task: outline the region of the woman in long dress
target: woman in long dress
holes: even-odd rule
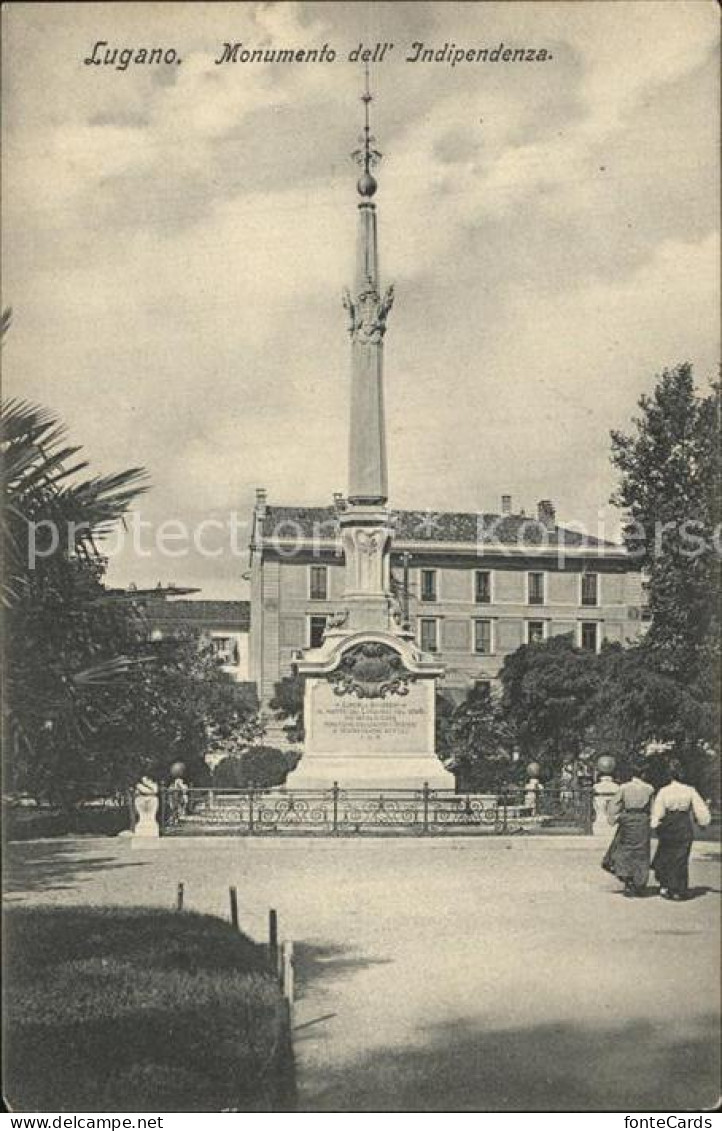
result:
[[[608,803],[608,821],[617,826],[615,835],[602,863],[602,867],[613,874],[624,883],[624,894],[630,896],[639,895],[647,885],[650,863],[650,808],[654,789],[635,774],[631,780],[623,784]]]
[[[687,898],[689,883],[689,858],[694,837],[695,823],[702,828],[710,823],[711,815],[706,803],[695,789],[681,781],[681,769],[678,763],[673,763],[670,767],[671,782],[659,791],[652,807],[651,827],[657,830],[658,846],[651,866],[660,885],[660,895],[665,898],[679,900]]]

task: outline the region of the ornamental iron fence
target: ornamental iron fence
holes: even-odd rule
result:
[[[320,835],[337,836],[368,835],[438,835],[587,834],[592,832],[593,809],[590,789],[527,790],[523,787],[507,788],[496,793],[462,793],[433,789],[426,785],[419,789],[344,789],[336,783],[331,788],[312,790],[275,789],[267,790],[212,789],[162,790],[160,797],[160,823],[163,836],[204,835]]]

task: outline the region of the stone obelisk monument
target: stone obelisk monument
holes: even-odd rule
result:
[[[339,535],[346,565],[343,604],[329,621],[322,646],[304,653],[297,668],[305,678],[304,755],[288,782],[290,788],[326,786],[337,780],[342,787],[421,787],[425,781],[437,788],[454,788],[454,779],[435,755],[435,686],[444,669],[435,658],[421,652],[402,626],[398,606],[391,593],[390,558],[393,528],[387,505],[388,485],[383,379],[383,341],[393,300],[393,288],[383,289],[380,281],[374,169],[380,158],[370,131],[369,111],[372,100],[367,75],[363,100],[365,116],[361,148],[353,154],[362,171],[357,183],[358,228],[354,287],[344,295],[351,341],[351,376],[348,499],[339,516]]]

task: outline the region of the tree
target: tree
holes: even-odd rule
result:
[[[722,574],[720,535],[722,528],[722,444],[720,383],[713,384],[705,396],[695,389],[692,366],[686,363],[662,372],[652,395],[641,398],[633,435],[612,432],[612,459],[622,478],[613,502],[626,510],[625,543],[647,575],[651,621],[638,656],[630,659],[637,681],[647,681],[646,700],[653,700],[652,687],[666,689],[656,697],[656,719],[645,717],[672,740],[675,752],[694,781],[709,777],[709,748],[720,750],[719,688],[720,684],[720,601]],[[675,686],[662,681],[667,676]]]
[[[454,757],[452,723],[457,704],[451,696],[437,688],[435,695],[435,749],[439,757],[445,762]]]
[[[713,702],[701,702],[686,686],[650,664],[648,653],[642,645],[625,649],[616,644],[603,647],[597,662],[601,678],[591,707],[587,741],[596,753],[611,754],[621,775],[641,765],[649,743],[659,742],[671,745],[684,764],[689,780],[708,794],[713,787],[714,765],[712,742],[715,733],[716,711]]]
[[[159,780],[168,779],[170,766],[178,760],[185,764],[185,776],[191,785],[202,786],[209,784],[210,778],[205,762],[206,753],[242,748],[259,740],[264,734],[255,688],[236,682],[224,671],[218,658],[194,633],[181,638],[170,638],[143,643],[145,662],[134,670],[124,683],[106,691],[104,727],[96,745],[96,777],[117,789],[131,786],[144,772]]]
[[[506,724],[512,728],[524,762],[532,760],[540,763],[546,776],[557,775],[565,761],[588,756],[588,728],[594,717],[594,705],[600,679],[597,654],[574,648],[570,635],[554,636],[546,641],[523,646],[505,659],[500,674],[503,689],[501,706]]]
[[[6,691],[3,720],[9,741],[7,785],[70,810],[83,799],[122,790],[147,772],[162,780],[174,761],[183,760],[190,782],[203,785],[208,776],[203,757],[211,746],[224,742],[251,744],[263,735],[255,691],[233,682],[197,636],[153,642],[143,612],[131,602],[114,600],[103,585],[106,564],[97,545],[147,485],[141,468],[110,476],[82,477],[88,462],[79,458],[80,448],[69,444],[63,427],[52,412],[15,400],[2,408],[2,448],[4,460],[3,601],[6,607]]]
[[[448,764],[455,774],[457,787],[463,790],[478,791],[497,790],[510,781],[513,775],[515,738],[512,727],[505,717],[501,701],[493,696],[489,688],[471,689],[465,699],[454,707],[447,698],[441,712],[437,709],[437,722],[442,719],[437,750],[449,759]]]
[[[125,610],[108,603],[99,578],[100,565],[77,561],[40,569],[22,598],[5,614],[8,627],[6,650],[8,687],[4,721],[8,732],[6,781],[10,787],[70,809],[79,800],[93,794],[99,748],[108,719],[109,704],[127,693],[132,671],[144,663],[139,652],[143,628]]]
[[[699,684],[701,690],[710,684],[710,665],[719,661],[720,605],[720,524],[722,520],[722,452],[720,422],[720,384],[714,384],[706,397],[695,390],[692,366],[683,364],[662,372],[652,395],[639,399],[640,416],[634,420],[634,434],[612,432],[612,461],[621,474],[621,483],[612,501],[626,511],[625,540],[629,552],[648,575],[649,607],[652,619],[644,644],[654,665],[688,686]]]
[[[3,459],[3,515],[2,538],[4,570],[2,594],[4,606],[12,608],[27,595],[42,564],[57,574],[79,563],[98,565],[102,560],[97,548],[99,539],[113,528],[140,494],[147,490],[146,474],[142,468],[133,468],[115,475],[78,479],[78,473],[88,468],[87,460],[77,459],[82,448],[68,444],[64,427],[50,411],[23,401],[12,400],[3,404],[0,414],[0,443]]]
[[[63,804],[70,804],[88,767],[84,757],[102,723],[101,691],[122,679],[136,663],[140,626],[109,601],[102,584],[105,564],[97,548],[98,540],[118,522],[146,485],[142,468],[104,477],[78,477],[88,464],[78,459],[79,447],[68,445],[63,425],[46,409],[18,401],[4,403],[0,417],[0,442],[4,463],[2,544],[4,567],[2,598],[5,608],[7,677],[3,721],[10,756],[10,781],[20,782],[37,795],[53,795]]]

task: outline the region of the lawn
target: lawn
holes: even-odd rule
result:
[[[155,909],[65,906],[11,908],[5,914],[5,1096],[15,1111],[275,1111],[292,1109],[295,1091],[287,1012],[274,977],[267,970],[263,949],[228,924],[212,916]]]

